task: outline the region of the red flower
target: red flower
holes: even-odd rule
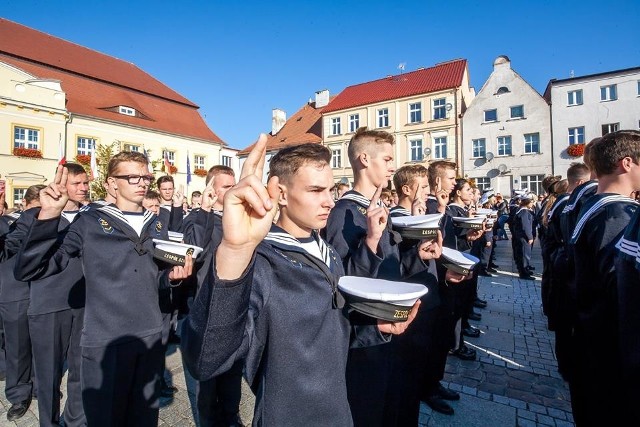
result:
[[[86,165],[90,164],[91,160],[91,156],[90,155],[86,155],[80,154],[76,156],[76,161],[80,164]]]
[[[206,177],[208,172],[207,171],[207,170],[201,168],[197,168],[194,170],[194,174],[200,177]]]
[[[43,158],[42,153],[40,150],[36,149],[24,148],[17,147],[13,149],[13,154],[17,156],[33,158]]]
[[[584,154],[585,144],[581,143],[579,144],[575,144],[569,145],[568,149],[567,147],[567,152],[570,156],[575,157],[579,157],[583,155]]]
[[[177,167],[173,165],[169,165],[169,173],[172,175],[177,173],[178,169]]]

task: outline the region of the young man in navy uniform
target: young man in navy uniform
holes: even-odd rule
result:
[[[67,270],[77,262],[85,275],[86,295],[84,326],[80,342],[82,357],[82,401],[86,417],[86,425],[97,426],[127,425],[146,426],[157,426],[159,381],[163,353],[161,343],[162,318],[158,304],[158,285],[170,286],[170,281],[189,277],[192,266],[191,256],[187,256],[185,266],[170,267],[153,259],[153,238],[167,239],[166,227],[155,215],[143,209],[142,202],[153,176],[149,175],[146,157],[140,153],[120,152],[109,161],[108,180],[116,191],[116,204],[83,211],[68,228],[62,241],[57,232],[63,211],[69,199],[67,184],[71,179],[68,169],[59,166],[54,181],[40,193],[41,211],[31,227],[16,261],[16,277],[21,280],[43,279]]]

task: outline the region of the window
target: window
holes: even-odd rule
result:
[[[501,86],[497,91],[495,95],[501,95],[507,93],[508,93],[511,91],[507,88],[509,87]]]
[[[205,169],[205,157],[201,155],[194,155],[194,169]],[[223,158],[226,157],[230,157],[228,156],[222,156]]]
[[[542,186],[542,181],[545,175],[526,175],[521,177],[521,189],[527,189],[535,194],[540,195],[544,193]]]
[[[640,96],[640,79],[637,83],[637,95]]]
[[[491,187],[490,178],[488,177],[478,177],[480,178],[475,178],[476,186],[481,190],[479,191],[483,192]]]
[[[119,106],[119,113],[122,114],[130,116],[135,116],[136,114],[136,113],[135,109],[129,107],[123,106]]]
[[[409,104],[409,122],[412,123],[418,123],[422,121],[421,107],[421,103],[419,102],[417,103],[413,103]]]
[[[581,144],[585,142],[584,127],[576,127],[574,128],[569,128],[568,131],[568,141],[570,145],[579,143]]]
[[[436,120],[441,119],[445,119],[446,117],[446,98],[440,98],[442,99],[437,99],[433,101],[433,119]]]
[[[419,162],[423,160],[423,142],[422,138],[416,138],[414,139],[410,139],[409,143],[410,147],[410,161]]]
[[[617,98],[617,85],[613,84],[615,85],[602,86],[600,89],[601,97],[601,101],[609,101],[616,100]]]
[[[498,156],[508,156],[512,155],[512,143],[511,136],[504,136],[502,137],[498,137],[497,142],[497,148]]]
[[[510,107],[510,116],[512,119],[517,118],[524,118],[524,109],[523,105],[518,105],[520,106],[516,106]]]
[[[166,158],[168,158],[170,164],[173,165],[174,165],[175,161],[175,152],[166,150],[163,150],[163,159]]]
[[[540,151],[540,140],[539,133],[533,133],[529,134],[524,134],[524,154],[539,153]]]
[[[93,138],[81,137],[77,137],[77,155],[90,155],[95,149],[96,140]]]
[[[222,155],[221,158],[221,164],[224,166],[231,167],[231,163],[232,157],[230,156]]]
[[[614,132],[619,130],[619,123],[612,123],[610,124],[603,124],[602,127],[602,134],[603,136],[609,133]]]
[[[14,148],[40,149],[39,145],[40,135],[40,130],[28,128],[20,127],[15,126],[14,131]]]
[[[25,193],[27,189],[28,188],[15,188],[14,186],[13,193],[13,207],[16,207],[21,206]]]
[[[486,154],[486,140],[483,138],[479,139],[476,139],[472,140],[472,157],[475,158],[484,158]]]
[[[130,144],[124,144],[123,149],[123,151],[138,152],[140,151],[140,147],[138,145]]]
[[[389,126],[389,123],[388,108],[382,108],[384,109],[380,109],[377,111],[378,121],[378,127],[380,128]]]
[[[583,92],[580,88],[580,90],[576,90],[567,92],[567,102],[569,106],[578,105],[582,105],[583,103]]]
[[[493,110],[485,110],[484,113],[484,121],[487,122],[493,122],[497,121],[497,110],[495,109],[491,109]]]
[[[332,118],[331,121],[331,134],[333,135],[337,135],[341,134],[341,125],[340,118]]]
[[[332,155],[332,161],[331,159],[332,164],[332,168],[341,168],[341,151],[342,150],[338,149],[337,150],[333,150],[331,151]]]
[[[354,133],[355,132],[356,132],[359,127],[359,114],[353,114],[349,116],[349,131]]]
[[[447,157],[447,137],[436,137],[438,138],[434,138],[434,144],[435,156],[433,156],[437,159],[446,159]]]

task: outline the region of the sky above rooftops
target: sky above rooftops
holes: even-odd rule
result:
[[[270,2],[247,0],[243,2],[201,1],[131,1],[93,2],[70,0],[62,3],[31,0],[1,0],[0,16],[49,34],[133,63],[196,104],[209,127],[233,148],[241,149],[253,143],[259,133],[271,131],[271,109],[280,107],[291,117],[317,90],[328,89],[333,96],[348,86],[400,73],[399,64],[404,63],[406,72],[457,58],[467,58],[472,87],[479,91],[492,70],[493,60],[500,55],[508,55],[513,69],[542,94],[549,80],[597,73],[640,66],[640,31],[636,22],[640,14],[640,2],[633,0],[612,0],[605,3],[587,0],[519,2],[498,0],[490,2],[379,1],[290,1]]]

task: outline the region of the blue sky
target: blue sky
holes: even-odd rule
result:
[[[69,1],[0,0],[0,16],[135,64],[198,105],[209,127],[232,147],[243,148],[252,143],[260,132],[270,132],[272,108],[282,108],[291,116],[318,90],[327,89],[334,94],[351,85],[398,73],[398,64],[404,62],[408,71],[456,58],[468,59],[471,82],[478,92],[492,70],[493,60],[499,55],[509,55],[514,69],[541,94],[550,78],[567,78],[572,70],[576,76],[640,66],[640,0],[581,1],[473,1],[435,2],[430,0],[350,1],[199,1]]]

